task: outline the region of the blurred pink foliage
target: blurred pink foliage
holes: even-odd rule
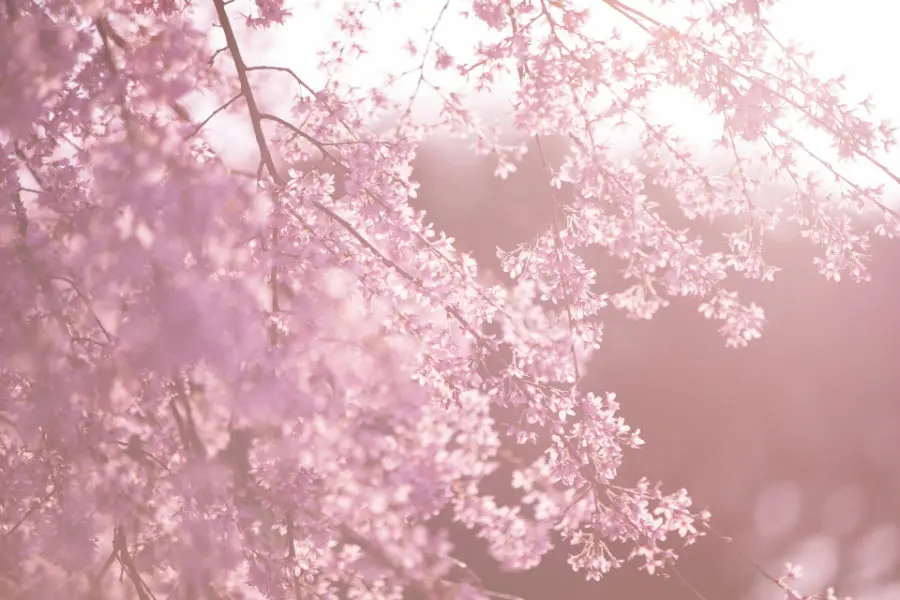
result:
[[[648,320],[675,297],[693,297],[703,315],[717,322],[728,346],[742,347],[762,333],[765,312],[727,287],[729,275],[771,281],[778,270],[764,261],[763,233],[788,223],[822,250],[816,264],[824,277],[865,281],[869,234],[896,236],[899,216],[885,204],[883,188],[850,181],[785,123],[788,115],[830,137],[841,158],[867,161],[900,182],[875,156],[894,147],[893,129],[842,98],[843,80],[821,80],[808,71],[808,56],[775,40],[764,23],[769,2],[693,0],[683,25],[671,26],[620,0],[471,0],[442,6],[488,26],[496,36],[472,40],[473,60],[432,42],[407,48],[421,66],[398,76],[438,92],[443,102],[438,122],[426,126],[411,117],[412,98],[395,99],[382,88],[351,86],[341,75],[366,50],[366,33],[385,13],[404,10],[403,2],[344,2],[336,21],[339,34],[318,56],[329,83],[318,89],[287,68],[246,64],[232,21],[268,31],[304,17],[282,0],[258,0],[246,5],[210,0],[219,28],[200,25],[196,0],[7,0],[0,4],[0,386],[0,597],[29,599],[103,597],[117,567],[135,598],[235,598],[465,598],[497,598],[458,557],[435,516],[446,513],[483,539],[495,561],[510,571],[533,568],[558,544],[569,548],[569,565],[594,580],[632,559],[650,574],[670,567],[678,547],[703,535],[709,512],[695,509],[685,490],[667,491],[655,481],[619,482],[624,451],[644,442],[619,416],[615,394],[583,390],[582,376],[602,338],[601,316],[608,306]],[[514,170],[528,143],[504,141],[456,92],[443,92],[428,76],[449,69],[486,92],[504,75],[519,78],[512,115],[516,130],[533,140],[562,135],[570,142],[563,165],[547,168],[547,209],[553,225],[530,244],[499,251],[510,285],[485,281],[476,263],[410,205],[418,190],[410,168],[420,141],[447,132],[472,140],[473,152],[497,157],[499,177]],[[648,97],[667,84],[690,92],[722,119],[721,147],[734,156],[726,176],[711,173],[673,131],[655,123]],[[191,115],[182,102],[195,90],[221,97],[253,127],[260,168],[248,173],[224,162],[202,136],[217,115]],[[294,84],[292,114],[267,114],[256,99],[253,73],[281,74]],[[633,162],[615,157],[602,131],[625,118],[640,123],[642,151]],[[591,10],[646,32],[649,42],[637,51],[615,35],[597,39],[584,27]],[[625,289],[598,280],[581,253],[595,245],[621,261]],[[755,166],[794,182],[794,193],[776,203],[759,201]],[[716,219],[729,227],[724,239],[709,241],[669,221],[673,208],[687,219]],[[505,464],[520,503],[503,506],[479,485]],[[646,194],[640,165],[677,194],[677,207],[660,207]],[[535,460],[516,459],[516,446],[530,446]],[[575,193],[565,204],[554,195],[564,185]],[[825,192],[822,178],[835,179],[839,192]],[[212,32],[224,34],[224,48],[211,45]],[[764,153],[741,153],[745,144],[758,144]],[[785,577],[772,580],[798,598]],[[801,154],[819,166],[804,171]],[[878,226],[856,216],[877,214]],[[392,127],[373,127],[388,114]]]

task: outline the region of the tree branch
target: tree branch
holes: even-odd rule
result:
[[[201,122],[188,134],[183,138],[186,140],[198,134],[206,124],[208,124],[216,115],[225,110],[243,96],[243,93],[238,93],[224,104],[220,106]]]

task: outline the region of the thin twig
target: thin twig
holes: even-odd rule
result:
[[[201,122],[188,134],[183,138],[186,140],[198,134],[206,124],[208,124],[216,115],[225,110],[243,96],[243,93],[238,93],[225,103],[216,109],[207,117]]]

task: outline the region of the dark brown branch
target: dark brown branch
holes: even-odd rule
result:
[[[120,527],[116,527],[114,535],[114,546],[118,551],[117,557],[121,565],[134,586],[140,600],[156,600],[155,596],[141,576],[135,565],[132,557],[128,549],[127,542],[125,534]]]
[[[76,282],[72,278],[61,276],[51,276],[49,280],[57,280],[67,283],[82,301],[93,319],[95,323],[104,335],[108,343],[114,342],[114,337],[110,334],[94,311],[87,296]]]
[[[303,88],[315,97],[318,96],[318,92],[306,83],[290,68],[274,66],[263,65],[261,66],[256,66],[246,67],[246,71],[258,71],[267,70],[283,72],[288,74]]]
[[[225,2],[221,0],[214,0],[217,14],[226,39],[226,45],[230,52],[241,86],[241,94],[245,97],[254,133],[261,158],[273,180],[280,185],[285,182],[278,172],[261,125],[260,112],[254,96],[252,88],[247,75],[247,68],[243,60],[239,45],[225,7]]]
[[[24,241],[27,236],[27,232],[29,224],[27,213],[19,193],[12,194],[12,202],[13,202],[16,219],[17,232],[22,239]]]
[[[87,598],[101,597],[100,592],[100,584],[103,577],[118,557],[118,548],[115,542],[115,531],[114,533],[114,539],[113,548],[109,556],[97,573],[90,576],[90,584],[91,592]]]
[[[335,221],[362,245],[371,252],[386,266],[390,268],[415,285],[422,292],[427,293],[420,278],[415,277],[394,261],[386,256],[360,234],[351,224],[327,207],[318,202],[313,202],[314,206]],[[476,341],[484,342],[483,337],[467,322],[458,309],[447,304],[444,308]],[[300,217],[296,211],[288,209],[291,214],[299,219]]]
[[[23,515],[23,516],[6,531],[5,531],[0,539],[4,539],[14,534],[25,522],[31,515],[41,508],[42,502],[35,502]]]
[[[343,164],[328,151],[327,147],[316,139],[289,122],[282,118],[268,113],[262,113],[259,119],[273,121],[287,128],[300,137],[308,141],[316,147],[319,151],[336,165],[341,168],[346,169]]]
[[[296,549],[293,517],[289,512],[285,517],[286,530],[288,541],[288,547],[287,556],[292,562],[296,557]],[[296,572],[293,572],[293,577],[292,575],[295,600],[304,600],[303,588],[299,578]]]
[[[230,52],[241,86],[241,93],[245,98],[261,159],[261,168],[264,164],[273,181],[279,186],[283,186],[285,182],[284,178],[279,174],[262,128],[262,122],[260,114],[247,73],[247,67],[243,60],[236,37],[226,10],[226,3],[222,0],[214,0],[217,14],[226,39],[226,45]],[[279,311],[278,294],[278,274],[277,263],[273,256],[272,265],[270,269],[270,286],[272,298],[271,313],[275,314]],[[271,229],[271,251],[276,254],[279,236],[277,226],[273,225]],[[269,333],[273,346],[277,341],[277,332],[276,325],[274,321],[270,326]],[[279,208],[276,201],[275,212]]]
[[[209,62],[210,67],[214,65],[215,60],[219,54],[228,50],[227,46],[221,48],[217,49],[210,58],[208,62]]]
[[[175,380],[168,385],[174,396],[168,404],[185,449],[188,453],[197,456],[205,457],[207,453],[197,431],[196,424],[194,420],[190,402],[185,393],[181,381]]]
[[[395,564],[385,553],[381,548],[358,534],[345,524],[339,526],[339,532],[346,543],[352,544],[360,547],[363,551],[374,559],[383,566],[389,569],[399,576],[412,590],[418,592],[425,598],[432,598],[431,590],[423,583],[413,578],[400,566]]]
[[[242,97],[244,93],[238,93],[224,104],[220,106],[201,122],[188,134],[183,138],[186,140],[198,134],[203,128],[207,124],[218,114],[226,109]]]
[[[729,64],[729,61],[713,50],[700,43],[694,42],[694,46],[705,54],[717,60],[719,66],[728,71],[734,76],[756,85],[786,103],[805,117],[809,122],[838,137],[842,137],[842,133],[833,126],[814,114],[809,108],[755,77],[744,73]],[[653,33],[647,26],[640,22],[638,18],[645,20],[661,30],[675,31],[674,29],[660,22],[639,10],[617,0],[601,0],[637,25],[647,33]],[[900,183],[900,176],[860,146],[854,149],[857,156],[864,159],[883,173],[896,183]],[[787,83],[780,77],[764,69],[759,69],[760,74],[782,83]],[[796,86],[790,86],[802,93]],[[691,60],[695,65],[699,61]]]

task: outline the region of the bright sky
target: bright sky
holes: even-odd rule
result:
[[[870,94],[874,97],[877,111],[900,124],[900,78],[895,77],[891,57],[900,56],[900,39],[895,30],[900,18],[900,2],[884,0],[782,0],[768,12],[772,31],[785,42],[797,41],[804,47],[815,51],[815,72],[827,76],[847,74],[850,99],[860,100]],[[333,0],[288,0],[295,14],[286,26],[248,35],[249,64],[289,65],[315,86],[321,80],[315,72],[316,53],[336,36],[332,17],[343,3]],[[401,17],[386,18],[378,23],[367,39],[370,56],[354,64],[353,81],[360,84],[378,85],[387,71],[400,72],[415,66],[418,61],[404,52],[403,47],[410,38],[423,43],[445,0],[414,0],[405,3]],[[689,96],[666,95],[659,101],[658,120],[676,125],[676,129],[700,142],[715,135],[717,126]],[[451,0],[450,8],[444,16],[435,39],[459,57],[488,31],[458,17],[460,6],[471,3]],[[644,38],[641,32],[596,0],[597,34],[615,24],[627,40],[631,35],[637,44]],[[221,119],[217,134],[228,138],[231,153],[239,153],[242,159],[250,159],[254,153],[251,143],[234,145],[235,135],[246,126],[246,120],[235,116],[223,130]],[[271,107],[285,114],[290,105],[287,81],[264,92]],[[885,180],[874,168],[855,166],[844,168],[847,174],[857,178]],[[666,21],[666,15],[645,0],[632,0],[628,3]],[[887,165],[900,172],[900,152],[886,159]],[[232,14],[247,11],[242,0],[231,7]],[[497,97],[484,106],[502,107],[504,100]],[[408,88],[400,88],[398,93],[408,94],[414,81],[412,77]],[[665,12],[685,6],[676,1]],[[422,104],[425,115],[434,111]]]

